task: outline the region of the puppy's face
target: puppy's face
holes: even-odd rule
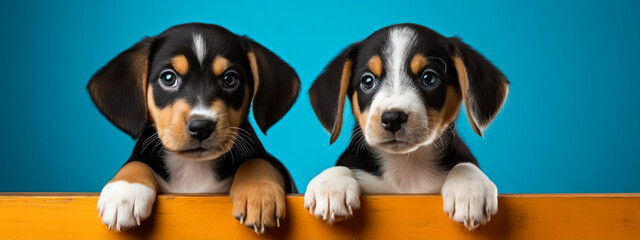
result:
[[[501,72],[479,54],[456,38],[447,38],[426,27],[412,24],[400,24],[381,29],[362,41],[351,45],[332,61],[314,83],[310,91],[311,102],[318,117],[326,128],[332,133],[332,143],[336,139],[341,127],[342,107],[347,96],[351,101],[352,111],[368,144],[388,153],[407,153],[415,150],[419,147],[430,144],[456,119],[463,98],[468,105],[467,110],[472,121],[472,126],[479,135],[497,113],[506,96],[508,83]]]
[[[175,26],[154,37],[146,38],[120,54],[94,75],[87,86],[91,96],[100,111],[119,128],[135,139],[149,123],[154,126],[165,149],[187,158],[195,160],[207,160],[215,158],[231,150],[237,139],[247,134],[239,133],[247,117],[252,102],[255,121],[264,133],[290,109],[299,91],[299,80],[294,70],[276,55],[253,40],[236,35],[219,26],[193,23]]]
[[[458,90],[457,78],[447,68],[452,65],[445,46],[439,42],[438,36],[416,31],[410,28],[399,27],[376,33],[362,42],[361,50],[355,59],[355,64],[350,85],[352,92],[350,98],[352,102],[352,110],[368,144],[384,151],[395,153],[404,153],[412,151],[422,145],[430,144],[457,115],[461,97]]]
[[[247,117],[253,87],[250,67],[246,55],[243,51],[238,37],[221,31],[212,31],[200,32],[196,31],[182,32],[168,31],[161,35],[165,41],[152,54],[152,58],[147,87],[146,101],[150,119],[153,123],[165,148],[185,157],[196,159],[209,159],[214,158],[227,151],[233,146],[239,127]]]

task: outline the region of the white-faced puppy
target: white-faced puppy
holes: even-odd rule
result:
[[[456,37],[447,38],[426,27],[413,24],[400,24],[390,26],[377,31],[367,38],[348,47],[332,61],[315,81],[310,90],[310,100],[316,114],[322,124],[331,134],[331,144],[335,141],[340,133],[345,99],[349,96],[353,114],[357,122],[348,148],[338,160],[336,166],[323,171],[310,182],[305,193],[305,206],[314,214],[331,223],[349,217],[359,205],[359,193],[442,193],[444,201],[444,210],[455,221],[464,224],[469,230],[487,222],[497,211],[497,188],[478,167],[476,160],[456,133],[455,122],[463,100],[472,127],[479,136],[494,118],[503,104],[508,93],[508,81],[500,71],[480,54]]]
[[[285,193],[297,192],[294,183],[283,165],[265,151],[247,118],[252,102],[255,121],[264,133],[289,110],[298,95],[300,82],[297,75],[291,67],[272,52],[249,38],[236,35],[219,26],[193,23],[175,26],[154,37],[144,39],[118,55],[92,77],[88,85],[89,92],[98,109],[117,127],[138,140],[130,159],[102,190],[97,206],[103,223],[118,230],[135,226],[149,216],[157,193],[229,193],[233,204],[233,215],[242,223],[260,233],[271,227],[277,227],[285,216]]]

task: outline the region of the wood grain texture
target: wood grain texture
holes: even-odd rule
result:
[[[150,218],[142,223],[141,227],[121,233],[109,231],[100,221],[96,208],[98,198],[96,193],[77,193],[73,194],[53,193],[2,193],[0,197],[0,239],[537,239],[640,239],[640,194],[555,194],[499,195],[499,212],[489,223],[473,232],[467,232],[464,227],[451,221],[442,210],[442,200],[440,196],[430,195],[371,195],[362,198],[362,208],[356,212],[353,219],[330,226],[312,216],[303,206],[303,198],[299,195],[287,196],[287,217],[280,228],[259,236],[232,217],[230,199],[224,195],[160,195],[154,207],[154,212]]]

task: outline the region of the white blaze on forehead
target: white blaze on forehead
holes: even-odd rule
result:
[[[404,27],[400,27],[389,30],[389,38],[384,50],[386,64],[387,76],[386,82],[390,85],[394,93],[401,93],[405,90],[403,86],[407,86],[411,84],[405,84],[405,81],[410,80],[409,76],[406,73],[406,68],[409,57],[409,52],[413,47],[415,43],[416,34],[412,29]]]
[[[194,34],[193,37],[193,46],[194,44],[193,50],[201,66],[202,66],[206,53],[206,44],[201,34]]]
[[[416,33],[409,28],[401,27],[390,29],[387,43],[383,50],[385,65],[386,76],[383,80],[379,90],[374,97],[371,105],[374,110],[378,107],[380,111],[385,111],[393,109],[399,110],[403,110],[407,112],[414,111],[424,111],[420,97],[418,92],[411,83],[412,79],[407,73],[407,62],[409,58],[410,51],[413,47],[415,43]]]
[[[380,118],[382,113],[389,111],[402,111],[406,113],[413,119],[414,124],[406,127],[413,129],[421,129],[425,128],[419,124],[427,124],[427,118],[426,107],[418,89],[415,84],[412,84],[413,79],[408,73],[408,62],[412,56],[409,56],[416,43],[416,34],[412,29],[404,27],[397,27],[389,31],[388,40],[383,48],[383,52],[385,77],[381,81],[381,85],[371,101],[369,118]],[[365,139],[369,140],[378,137],[371,135],[373,131],[365,130]],[[368,121],[365,125],[365,129],[380,127],[370,124],[374,121]]]

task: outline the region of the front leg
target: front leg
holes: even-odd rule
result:
[[[123,228],[130,228],[135,226],[139,226],[141,221],[147,218],[151,213],[152,207],[156,197],[157,183],[152,169],[147,165],[141,162],[133,161],[123,166],[114,177],[102,190],[97,204],[98,210],[104,224],[108,226],[110,230],[114,228],[119,231]]]
[[[495,185],[477,166],[470,163],[459,163],[448,174],[442,187],[443,205],[444,211],[449,214],[449,217],[456,222],[464,224],[466,228],[470,231],[483,224],[487,223],[491,218],[491,216],[496,214],[498,209],[497,196],[498,191]]]
[[[327,169],[311,180],[304,195],[304,200],[305,206],[313,215],[326,221],[330,224],[341,221],[353,215],[353,210],[360,208],[359,196],[360,198],[360,186],[354,175],[353,171],[346,167],[342,166],[335,166]]]
[[[265,229],[276,227],[280,227],[280,220],[284,219],[286,212],[284,182],[283,176],[268,162],[262,159],[253,159],[241,164],[236,173],[230,191],[230,197],[233,207],[233,216],[246,226],[254,229],[255,232],[259,234],[264,233]]]

